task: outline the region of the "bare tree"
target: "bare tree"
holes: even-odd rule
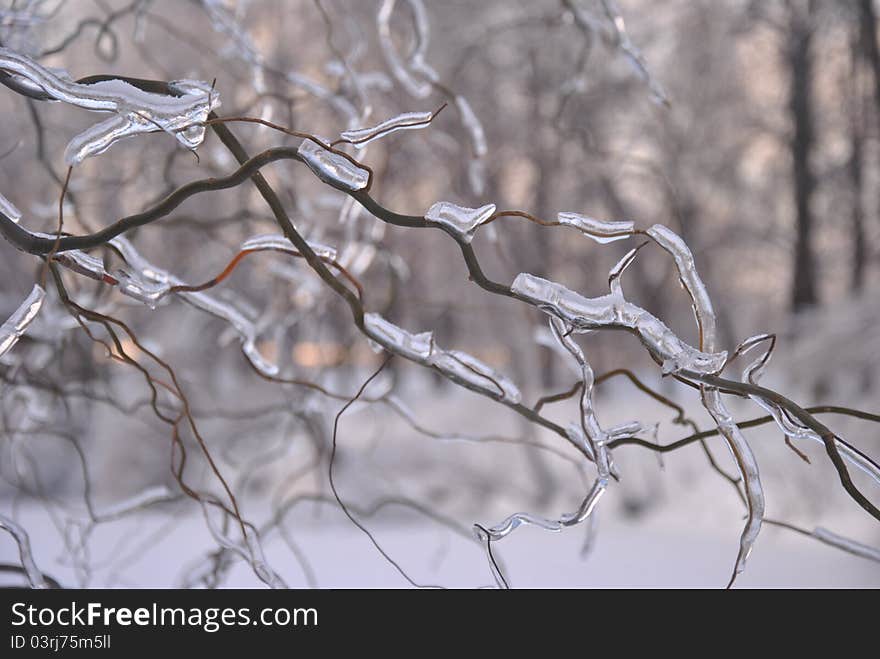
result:
[[[618,97],[637,120],[676,108],[613,2],[481,3],[472,20],[420,0],[361,2],[261,2],[252,7],[215,0],[170,5],[137,0],[85,16],[77,6],[23,3],[6,11],[0,54],[0,80],[20,139],[5,156],[17,179],[0,198],[0,228],[15,277],[3,291],[9,314],[1,332],[3,477],[16,497],[41,503],[60,535],[66,562],[81,585],[151,551],[153,535],[92,554],[98,529],[159,514],[178,524],[199,512],[211,547],[181,561],[180,585],[221,587],[239,565],[269,587],[290,586],[289,558],[309,586],[318,581],[289,519],[299,505],[334,505],[400,577],[413,586],[440,585],[415,575],[374,529],[371,519],[400,508],[484,550],[496,586],[510,585],[495,544],[525,524],[556,532],[583,524],[592,543],[599,503],[628,481],[626,462],[614,458],[628,445],[659,455],[700,446],[701,465],[724,483],[746,513],[730,563],[729,587],[743,571],[764,525],[790,530],[867,560],[880,561],[878,549],[821,527],[807,528],[767,513],[772,501],[747,429],[771,424],[803,463],[811,443],[850,504],[880,521],[871,488],[880,483],[880,464],[822,415],[878,422],[878,414],[844,405],[805,406],[762,382],[778,338],[766,330],[736,342],[735,312],[721,311],[703,278],[724,284],[702,225],[700,190],[684,154],[691,142],[678,133],[671,148],[631,158],[652,174],[632,199],[633,178],[611,175],[622,143],[650,144],[623,129]],[[818,302],[814,214],[813,8],[790,2],[788,25],[793,178],[797,223],[791,303],[796,311]],[[412,446],[416,436],[497,449],[513,444],[529,461],[528,478],[501,462],[439,464]],[[16,542],[20,561],[3,565],[37,588],[59,584],[37,558],[32,534],[13,509],[0,523]],[[424,385],[426,375],[468,394],[472,412],[443,413],[456,429],[436,430],[428,420],[443,393]],[[626,381],[626,420],[607,421],[600,392],[613,380]],[[641,399],[666,411],[688,434],[674,441],[660,441],[660,421],[639,407]],[[496,408],[517,421],[519,434],[477,430]],[[865,172],[853,121],[851,178],[858,197]],[[377,435],[344,424],[357,408],[374,412]],[[396,422],[405,428],[407,463],[385,434]],[[763,416],[736,421],[740,402],[755,403]],[[394,472],[375,466],[374,457],[388,443]],[[576,468],[577,478],[561,478],[549,460]],[[77,475],[66,485],[50,472],[58,464]],[[729,449],[726,464],[709,449],[715,437]],[[508,207],[503,196],[520,196],[533,208]],[[529,502],[536,511],[511,513],[511,500]],[[730,373],[749,351],[757,355],[736,374]],[[459,498],[469,505],[446,511],[443,503]],[[602,202],[614,217],[590,209]],[[45,442],[63,455],[40,452]]]

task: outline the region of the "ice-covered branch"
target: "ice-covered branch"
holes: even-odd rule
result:
[[[36,317],[40,310],[45,296],[45,291],[40,285],[35,284],[30,294],[12,314],[0,327],[0,358],[12,349]]]
[[[49,69],[25,56],[5,48],[0,48],[0,69],[20,78],[24,83],[56,100],[97,112],[110,112],[116,116],[95,125],[71,139],[65,153],[67,165],[74,165],[89,157],[103,153],[119,140],[139,134],[160,131],[169,132],[183,147],[193,150],[202,143],[206,130],[204,124],[209,114],[220,105],[219,95],[209,83],[193,80],[181,80],[168,83],[179,95],[164,95],[144,91],[122,80],[114,79],[102,80],[89,84],[76,83],[67,73]]]
[[[0,529],[4,530],[11,534],[18,546],[22,565],[26,573],[29,583],[32,588],[47,588],[48,586],[42,572],[37,567],[33,557],[30,541],[28,534],[18,523],[3,515],[0,515]]]

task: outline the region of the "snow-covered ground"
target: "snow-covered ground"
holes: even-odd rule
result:
[[[472,523],[494,524],[513,512],[526,511],[553,516],[576,509],[593,473],[588,467],[583,480],[572,465],[547,452],[538,464],[522,445],[435,440],[417,433],[386,410],[362,407],[345,416],[340,426],[340,459],[334,475],[342,497],[357,507],[390,496],[405,496],[456,522],[458,532],[409,508],[391,505],[362,520],[382,546],[418,584],[477,588],[494,584],[483,547],[469,533]],[[589,554],[583,555],[587,524],[556,533],[524,526],[492,546],[512,587],[724,587],[733,567],[743,522],[743,509],[729,484],[710,471],[701,450],[695,446],[666,455],[661,465],[656,456],[636,447],[619,447],[614,454],[623,479],[612,485],[598,507],[599,521]],[[15,505],[8,500],[1,503],[30,533],[37,564],[67,586],[176,586],[196,570],[216,547],[199,508],[189,503],[156,508],[95,527],[84,544],[78,530],[59,513],[53,521],[44,505],[24,500]],[[332,502],[305,502],[295,505],[284,518],[284,537],[273,529],[262,538],[268,563],[293,587],[401,587],[409,584]],[[809,528],[823,526],[873,546],[880,546],[880,531],[871,518],[843,495],[821,447],[802,446],[813,462],[807,465],[783,445],[780,432],[767,428],[748,431],[762,468],[770,516]],[[765,525],[744,573],[736,584],[741,587],[880,587],[880,564],[839,551],[791,531]],[[427,402],[420,391],[412,390],[420,423],[438,430],[467,429],[468,433],[516,436],[520,423],[509,411],[464,392],[448,392]],[[665,442],[688,434],[668,423],[670,412],[648,404],[621,384],[599,399],[597,408],[610,425],[632,416],[663,421],[661,439]],[[308,450],[295,447],[257,472],[257,481],[281,487],[286,476],[307,459]],[[260,525],[270,516],[269,495],[242,496],[245,517]],[[238,561],[222,585],[236,587],[261,585],[248,565]],[[312,494],[327,483],[324,468],[292,488],[287,496]],[[89,554],[77,557],[92,567],[88,577],[73,564],[58,527],[60,523],[72,547],[86,546]],[[0,533],[0,562],[18,562],[17,549],[9,536]],[[870,438],[870,426],[839,422],[836,426],[851,439]],[[724,445],[716,438],[710,443],[721,464],[733,471]],[[740,419],[760,415],[760,411],[745,403],[733,407]],[[880,488],[857,475],[862,490],[877,501]],[[571,411],[560,405],[546,411],[562,422]],[[569,450],[553,435],[540,435],[542,443]],[[542,469],[554,491],[543,492]],[[227,463],[225,473],[235,476],[235,467]]]

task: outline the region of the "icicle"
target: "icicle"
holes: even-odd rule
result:
[[[763,333],[764,334],[755,335],[748,338],[741,342],[734,352],[734,356],[744,354],[760,343],[767,341],[772,341],[769,349],[745,368],[742,375],[742,380],[750,382],[754,384],[763,376],[763,373],[772,355],[774,335]]]
[[[167,132],[186,148],[193,149],[200,145],[204,138],[206,121],[209,113],[220,105],[219,95],[208,83],[190,80],[176,81],[169,84],[182,93],[181,97],[146,92],[122,80],[114,79],[87,84],[76,83],[68,77],[61,76],[31,59],[5,48],[0,48],[0,69],[21,76],[37,86],[54,99],[93,111],[112,112],[118,115],[88,129],[71,140],[65,152],[65,161],[70,165],[82,162],[85,158],[102,153],[118,140],[141,133],[161,131]]]
[[[587,518],[587,524],[583,544],[580,551],[580,557],[583,559],[590,555],[596,543],[598,532],[598,520],[599,518],[598,511],[593,511]]]
[[[465,242],[470,244],[477,228],[495,213],[496,207],[493,203],[477,208],[467,208],[448,202],[437,202],[430,207],[424,217],[429,222],[447,227],[452,230],[453,234]]]
[[[371,127],[344,131],[340,135],[343,140],[352,144],[357,148],[361,149],[371,142],[397,131],[419,129],[428,126],[433,116],[433,112],[411,112],[400,114]]]
[[[634,260],[639,248],[632,249],[624,255],[612,269],[609,273],[609,288],[612,294],[616,296],[623,296],[622,286],[620,281],[622,276],[625,271]]]
[[[575,228],[598,243],[606,244],[632,236],[635,228],[633,221],[618,221],[602,220],[571,212],[561,212],[556,215],[559,224]]]
[[[5,322],[0,327],[0,358],[12,349],[40,311],[45,295],[44,289],[38,285],[34,285],[30,294]]]
[[[370,181],[370,176],[368,171],[356,165],[346,157],[328,150],[310,139],[304,139],[297,151],[305,163],[320,180],[342,190],[354,192],[367,188]]]

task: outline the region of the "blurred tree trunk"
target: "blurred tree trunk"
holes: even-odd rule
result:
[[[860,13],[860,20],[852,40],[849,88],[846,95],[849,101],[850,155],[848,166],[851,186],[852,206],[851,216],[852,226],[852,252],[851,289],[853,294],[858,295],[864,291],[865,286],[868,251],[865,228],[864,197],[864,141],[866,137],[866,120],[867,116],[861,62],[867,61],[873,73],[875,95],[878,111],[880,107],[880,59],[878,53],[873,7],[870,0]],[[874,369],[870,363],[864,365],[858,376],[858,387],[863,394],[873,389]]]
[[[544,218],[550,205],[549,201],[552,190],[552,174],[555,170],[548,154],[556,154],[556,142],[547,144],[548,134],[539,128],[544,124],[541,114],[540,101],[543,84],[537,59],[537,53],[533,50],[530,54],[531,70],[530,85],[532,96],[531,144],[530,149],[537,174],[533,204],[533,212]],[[552,259],[551,232],[541,226],[531,226],[536,254],[533,273],[543,278],[553,278]],[[541,385],[546,388],[554,387],[556,381],[555,356],[554,351],[546,347],[538,347]]]
[[[878,45],[876,28],[877,20],[876,14],[873,4],[873,0],[858,0],[859,6],[859,18],[862,50],[871,67],[874,80],[874,95],[877,108],[877,120],[880,125],[880,49]]]
[[[858,294],[864,289],[867,252],[863,203],[864,195],[864,153],[863,144],[865,137],[862,86],[860,82],[860,65],[863,53],[870,59],[865,30],[859,29],[853,40],[851,51],[851,71],[847,96],[849,100],[850,155],[848,165],[851,188],[852,206],[851,214],[852,238],[852,257],[851,284],[852,292]],[[874,43],[874,52],[876,55],[876,43]]]
[[[811,49],[813,32],[812,20],[815,4],[811,1],[804,7],[800,2],[789,4],[790,25],[787,52],[791,80],[790,85],[789,108],[794,127],[794,133],[791,143],[791,153],[793,161],[794,197],[796,212],[796,240],[791,297],[793,311],[818,303],[816,280],[816,267],[813,240],[814,223],[810,204],[815,182],[810,161],[814,141],[812,85],[813,65]]]

